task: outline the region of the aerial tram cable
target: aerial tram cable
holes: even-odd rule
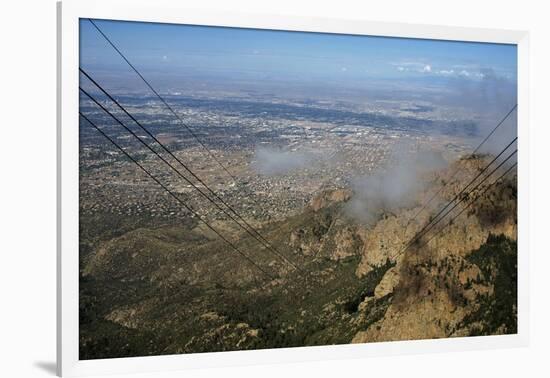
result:
[[[81,112],[79,112],[80,116],[85,120],[119,150],[131,161],[136,165],[144,172],[157,184],[180,204],[189,211],[192,215],[203,223],[233,250],[271,280],[276,280],[275,276],[269,273],[243,252],[234,244],[226,238],[217,230],[212,226],[190,206],[182,200],[164,184],[135,159],[93,122]]]
[[[80,68],[80,72],[87,78],[120,109],[133,121],[167,153],[178,163],[209,192],[245,225],[240,224],[232,215],[227,213],[222,207],[193,183],[176,170],[178,174],[198,191],[219,209],[257,241],[295,269],[300,271],[300,268],[280,252],[256,229],[251,225],[230,205],[225,201],[199,177],[179,158],[172,152],[131,114],[111,95],[84,70]],[[120,124],[122,123],[114,117],[109,111],[98,102],[87,92],[81,88],[83,92],[87,96],[112,117]],[[140,138],[132,132],[133,137]]]
[[[469,208],[475,202],[480,198],[494,185],[508,174],[517,166],[517,162],[512,165],[492,183],[484,188],[484,190],[480,193],[471,201],[456,215],[444,226],[433,235],[433,236],[420,246],[420,248],[426,245],[445,229],[454,223],[455,220]]]
[[[500,156],[504,154],[509,147],[516,142],[518,138],[516,136],[510,143],[481,170],[461,191],[457,194],[433,217],[430,220],[419,232],[417,232],[413,238],[404,248],[401,252],[407,248],[410,244],[414,243],[419,236],[422,236],[423,232],[434,222],[435,222],[442,213],[458,199],[463,195],[467,188],[475,182]]]
[[[446,183],[439,188],[428,200],[407,222],[407,227],[413,221],[417,219],[421,212],[425,210],[430,203],[438,196],[448,183],[452,181],[457,174],[464,169],[460,167],[454,170],[454,172]],[[496,131],[508,118],[517,108],[517,104],[515,104],[507,113],[497,124],[491,131],[478,145],[473,151],[470,155],[475,155],[487,141]]]
[[[209,196],[188,178],[184,175],[175,167],[154,149],[132,130],[127,126],[103,105],[89,93],[80,87],[80,91],[84,94],[127,131],[143,145],[159,158],[164,163],[167,165],[189,184],[193,186],[204,197],[244,230],[257,241],[280,258],[298,270],[300,269],[283,256],[278,254],[269,248],[249,230],[240,223],[228,212],[220,205]],[[156,138],[148,133],[156,142],[160,144]],[[174,155],[174,158],[178,159]]]
[[[511,153],[495,168],[482,179],[476,186],[466,193],[462,193],[475,179],[470,182],[458,195],[445,206],[443,210],[447,209],[460,195],[459,201],[436,221],[435,220],[437,217],[430,222],[407,243],[404,248],[391,257],[394,258],[405,252],[439,223],[461,203],[468,199],[472,193],[476,190],[486,181],[490,178],[490,176],[503,166],[506,162],[516,155],[518,150],[516,149]],[[480,172],[482,173],[497,159],[495,158]],[[512,144],[510,143],[498,156],[499,156]],[[443,212],[441,211],[438,216]]]

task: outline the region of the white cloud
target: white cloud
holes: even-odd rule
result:
[[[286,151],[277,149],[261,147],[257,147],[255,153],[254,159],[252,163],[253,168],[259,173],[263,175],[279,175],[291,173],[291,172],[308,167],[317,162],[319,162],[322,156],[310,151],[305,152],[295,151]]]
[[[409,72],[428,73],[432,73],[432,65],[425,62],[419,61],[402,61],[400,62],[395,62],[389,63],[396,68],[399,72]]]
[[[400,62],[392,62],[388,64],[392,65],[398,72],[406,72],[428,74],[450,77],[461,77],[476,80],[483,79],[487,76],[483,71],[477,67],[470,65],[452,65],[435,69],[432,64],[425,61],[402,61]]]
[[[341,70],[342,72],[346,72],[347,71],[347,67],[342,67]]]

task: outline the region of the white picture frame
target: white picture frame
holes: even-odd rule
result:
[[[529,174],[529,121],[528,117],[529,49],[529,37],[527,32],[517,31],[374,22],[351,20],[290,17],[272,14],[250,14],[235,12],[217,12],[185,8],[174,1],[119,0],[106,2],[89,0],[58,2],[58,125],[57,132],[58,194],[57,317],[57,371],[60,376],[73,376],[167,371],[205,367],[215,367],[331,359],[360,358],[372,356],[459,351],[524,346],[528,345],[529,325],[528,232],[529,228],[528,196]],[[78,321],[78,289],[79,191],[78,138],[79,18],[105,19],[296,31],[481,42],[516,44],[518,48],[518,165],[518,334],[511,335],[456,338],[281,349],[258,350],[92,360],[79,361]]]

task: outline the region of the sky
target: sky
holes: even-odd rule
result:
[[[370,78],[408,80],[424,80],[453,79],[481,81],[488,76],[515,83],[517,79],[517,47],[512,45],[412,39],[261,30],[148,23],[96,20],[97,24],[129,58],[136,66],[150,74],[176,74],[184,72],[188,74],[235,77],[260,77],[275,80],[316,80],[320,79],[350,81]],[[85,18],[80,21],[81,67],[91,70],[112,70],[125,69],[121,59]]]

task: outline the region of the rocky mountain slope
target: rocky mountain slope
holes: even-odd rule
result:
[[[448,226],[449,219],[440,222],[440,227],[447,227],[435,237],[431,238],[437,228],[403,252],[403,240],[410,240],[434,214],[434,211],[426,212],[410,223],[408,221],[418,210],[412,209],[387,217],[376,224],[368,241],[364,246],[362,258],[357,271],[358,275],[366,274],[387,259],[396,264],[383,278],[384,292],[393,292],[393,299],[383,319],[367,330],[359,332],[354,338],[354,342],[397,340],[459,336],[474,334],[514,333],[516,329],[516,320],[497,324],[490,324],[494,319],[486,318],[475,323],[471,319],[483,316],[479,311],[486,311],[487,302],[498,307],[497,299],[510,304],[506,310],[515,320],[516,285],[517,189],[514,178],[508,178],[490,188],[465,214]],[[454,166],[435,177],[434,187],[447,183],[441,192],[436,209],[454,198],[466,183],[487,163],[487,159],[480,158],[459,160]],[[463,174],[450,180],[450,175],[457,171]],[[505,290],[507,294],[498,298],[499,290]],[[461,205],[450,217],[459,212]],[[507,287],[494,287],[498,283]],[[484,185],[477,192],[483,191]]]
[[[95,358],[350,343],[508,333],[516,333],[516,179],[511,175],[489,189],[474,205],[443,232],[424,246],[421,241],[400,254],[403,247],[424,225],[441,205],[455,196],[469,179],[487,162],[487,157],[477,156],[456,161],[455,165],[426,176],[429,186],[401,209],[379,209],[373,224],[365,224],[351,215],[346,207],[355,194],[350,190],[330,190],[319,193],[300,214],[262,227],[261,232],[279,252],[299,266],[297,271],[246,235],[232,231],[231,239],[274,278],[268,278],[241,258],[198,223],[187,221],[181,223],[150,225],[146,222],[124,226],[119,234],[107,230],[95,235],[84,235],[81,246],[80,313],[80,358]],[[442,184],[447,184],[429,208],[410,222],[421,206]],[[221,222],[217,226],[232,230]],[[461,174],[452,176],[458,167]]]

